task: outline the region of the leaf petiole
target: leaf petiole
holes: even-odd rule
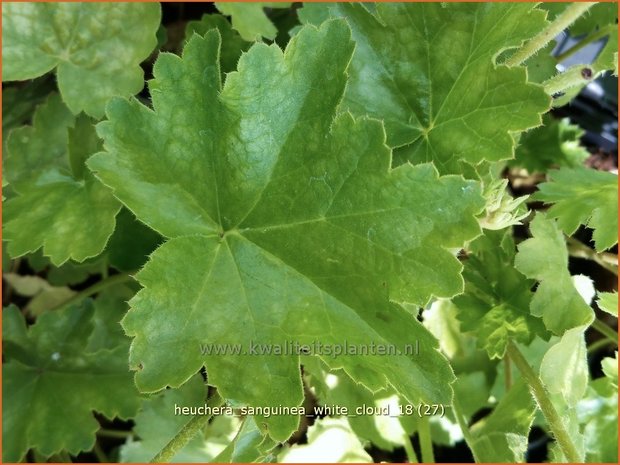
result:
[[[507,347],[507,353],[519,370],[530,388],[532,394],[544,416],[551,431],[567,460],[571,463],[577,463],[581,462],[578,452],[573,442],[553,404],[545,387],[538,376],[531,367],[517,346],[510,340]]]
[[[549,43],[553,39],[585,13],[589,9],[596,3],[587,3],[577,3],[571,4],[546,28],[527,42],[510,57],[504,64],[511,67],[520,65]]]

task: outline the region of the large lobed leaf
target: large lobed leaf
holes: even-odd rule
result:
[[[351,65],[351,78],[345,95],[344,106],[354,112],[384,119],[390,147],[406,146],[406,158],[413,162],[433,161],[441,172],[462,172],[460,161],[475,164],[483,160],[501,160],[513,157],[514,142],[511,132],[524,130],[541,124],[540,115],[549,108],[550,100],[541,87],[527,83],[526,69],[497,65],[494,60],[503,50],[516,47],[542,29],[546,24],[544,12],[527,3],[461,3],[380,3],[372,15],[364,5],[344,3],[324,4],[306,4],[299,14],[302,21],[317,24],[330,16],[347,18],[357,45]]]
[[[100,427],[93,415],[94,410],[109,418],[120,417],[126,419],[136,414],[139,404],[138,394],[127,366],[126,357],[128,346],[127,339],[120,333],[117,319],[114,338],[124,338],[111,349],[100,348],[98,335],[93,339],[99,325],[93,317],[99,311],[87,301],[84,305],[42,315],[28,330],[23,316],[15,306],[3,309],[3,355],[7,361],[3,365],[3,462],[19,462],[29,449],[34,448],[46,457],[65,450],[72,454],[91,449],[95,442],[95,432]]]
[[[433,296],[452,296],[462,290],[461,265],[446,247],[459,247],[480,232],[474,216],[483,206],[478,184],[453,176],[440,177],[430,164],[393,168],[382,125],[377,121],[336,113],[346,85],[346,69],[354,49],[346,22],[335,19],[317,28],[307,25],[292,39],[284,53],[275,45],[256,44],[240,60],[237,73],[230,73],[222,89],[218,59],[220,36],[216,29],[190,39],[181,58],[163,53],[154,66],[155,79],[150,83],[154,111],[135,101],[113,100],[108,107],[108,120],[98,126],[106,151],[93,156],[87,164],[141,220],[168,238],[136,277],[145,288],[131,301],[131,309],[122,324],[134,339],[130,359],[139,388],[148,392],[182,384],[204,364],[210,381],[227,399],[256,406],[299,405],[303,398],[298,355],[201,355],[200,343],[240,344],[245,350],[252,341],[281,347],[288,342],[334,344],[391,344],[400,349],[418,339],[423,355],[322,357],[333,368],[343,368],[352,378],[373,390],[390,386],[410,401],[450,402],[452,371],[436,349],[437,342],[408,312],[392,301],[424,304]],[[276,439],[285,440],[296,427],[299,419],[289,416],[262,417],[259,424]]]
[[[115,217],[121,206],[109,189],[100,183],[84,166],[84,160],[100,149],[100,143],[90,119],[82,115],[76,119],[61,101],[57,94],[53,94],[35,112],[32,126],[21,127],[12,131],[7,142],[8,152],[4,160],[4,175],[17,194],[5,203],[3,213],[3,238],[7,243],[9,255],[15,257],[43,248],[43,255],[49,256],[53,264],[59,265],[70,259],[81,261],[99,254],[104,248],[115,227]]]
[[[76,114],[83,110],[91,116],[99,117],[103,115],[105,105],[110,97],[118,95],[128,96],[139,92],[143,86],[143,72],[139,65],[152,51],[157,43],[155,35],[161,19],[160,5],[156,4],[102,3],[69,2],[53,3],[15,2],[4,5],[2,9],[2,75],[3,81],[25,80],[35,78],[56,68],[59,89],[68,107]]]

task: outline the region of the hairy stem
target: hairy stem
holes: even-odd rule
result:
[[[127,273],[122,273],[120,274],[114,275],[102,280],[79,292],[64,302],[51,309],[51,311],[56,311],[64,309],[72,305],[74,305],[80,302],[84,299],[113,285],[133,280],[133,277]]]
[[[592,323],[591,327],[612,341],[617,345],[618,343],[618,336],[617,332],[607,325],[598,319],[594,319]]]
[[[570,436],[567,431],[563,422],[556,410],[543,383],[531,367],[514,342],[510,341],[507,348],[507,352],[510,357],[521,373],[523,377],[528,384],[531,392],[547,422],[548,426],[569,463],[577,463],[581,461],[576,448]]]
[[[582,258],[594,261],[602,267],[618,276],[618,259],[617,255],[605,252],[601,253],[597,253],[597,252],[573,237],[567,237],[566,239],[569,255],[578,258]]]
[[[543,86],[546,93],[551,96],[565,92],[569,89],[578,86],[584,85],[592,81],[595,77],[595,71],[588,65],[576,65],[559,74],[558,74],[542,83]]]
[[[557,61],[560,62],[571,56],[575,53],[583,48],[587,45],[603,38],[609,35],[613,30],[612,25],[607,25],[589,35],[584,39],[572,47],[556,57]]]
[[[151,463],[166,463],[170,461],[178,451],[182,449],[194,436],[205,427],[213,416],[207,415],[197,415],[190,419],[180,431],[173,437],[151,461]],[[212,407],[217,407],[222,405],[224,401],[217,393],[207,401],[208,405]]]
[[[476,463],[480,463],[476,452],[474,446],[474,441],[473,437],[462,413],[458,400],[454,396],[452,406],[452,410],[462,432],[464,440],[469,448]]]
[[[516,66],[521,64],[545,46],[559,34],[592,7],[596,3],[573,3],[568,6],[557,18],[542,31],[533,38],[527,42],[510,57],[505,63],[508,66]]]
[[[435,463],[435,460],[432,443],[429,420],[427,416],[422,416],[419,421],[418,432],[419,437],[422,460],[423,463]]]

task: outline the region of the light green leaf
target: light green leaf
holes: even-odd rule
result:
[[[379,3],[375,15],[359,4],[336,3],[332,4],[306,4],[299,14],[302,21],[314,21],[327,15],[313,10],[328,9],[331,16],[347,18],[357,45],[350,69],[350,79],[343,106],[358,114],[367,114],[385,121],[389,146],[396,147],[412,144],[407,149],[407,157],[411,162],[433,161],[441,172],[462,172],[460,161],[475,164],[483,160],[501,160],[513,157],[514,141],[511,132],[524,130],[540,124],[540,115],[549,109],[550,101],[540,86],[527,84],[525,68],[509,68],[495,64],[495,59],[504,49],[516,47],[542,29],[546,24],[544,12],[527,3]]]
[[[618,219],[618,178],[616,174],[580,167],[582,168],[563,168],[549,172],[549,181],[539,185],[539,191],[532,198],[543,201],[548,204],[553,204],[547,213],[550,218],[556,218],[558,226],[568,235],[572,235],[580,225],[588,226],[594,230],[593,237],[597,251],[608,249],[617,243]]]
[[[476,453],[478,460],[482,463],[519,463],[525,461],[525,453],[527,449],[529,431],[534,418],[536,406],[525,382],[518,381],[495,408],[492,413],[478,424],[472,431],[475,438],[472,446]]]
[[[555,394],[560,394],[569,407],[574,407],[585,393],[588,384],[589,374],[587,362],[586,346],[584,336],[585,326],[574,328],[566,331],[559,342],[550,348],[543,358],[540,369],[540,377],[550,393]]]
[[[617,350],[614,358],[608,357],[604,358],[601,363],[603,371],[608,378],[609,378],[613,385],[617,388],[618,384],[618,355]]]
[[[216,14],[204,14],[200,21],[189,21],[186,26],[185,35],[188,41],[195,33],[202,36],[211,29],[218,29],[221,36],[220,64],[222,73],[227,73],[235,70],[241,54],[246,51],[250,47],[251,43],[245,40],[232,28],[231,24],[224,16]],[[249,4],[248,7],[252,7],[253,4]]]
[[[618,292],[599,292],[597,302],[599,308],[605,312],[618,318]]]
[[[112,350],[86,352],[88,339],[93,329],[92,317],[93,309],[91,305],[85,305],[42,315],[26,332],[24,319],[14,307],[3,310],[3,322],[15,328],[18,320],[21,328],[16,332],[22,336],[10,338],[18,347],[10,346],[9,361],[3,364],[3,462],[17,462],[23,459],[28,449],[34,448],[46,457],[64,450],[73,454],[91,449],[95,442],[95,432],[100,427],[93,415],[93,410],[111,419],[117,417],[126,419],[136,414],[139,404],[136,390],[126,363],[127,346],[119,346]]]
[[[540,319],[530,314],[531,288],[533,284],[514,268],[515,245],[509,232],[489,231],[472,244],[473,254],[468,257],[464,272],[465,284],[465,293],[452,300],[459,310],[458,315],[462,330],[471,332],[477,336],[478,346],[486,350],[490,358],[502,358],[505,354],[508,342],[513,340],[528,344],[536,334],[545,335],[545,329]]]
[[[273,456],[272,452],[277,445],[274,441],[260,431],[253,418],[247,416],[243,422],[241,427],[235,437],[219,455],[212,460],[213,463],[254,463],[269,462],[273,461]]]
[[[175,408],[191,407],[204,407],[207,397],[207,387],[199,374],[189,380],[185,385],[177,389],[169,389],[144,401],[140,410],[134,420],[135,424],[134,433],[140,438],[136,440],[128,440],[120,449],[120,461],[133,463],[140,462],[149,462],[181,429],[192,417],[175,414]],[[233,439],[239,422],[234,417],[223,415],[215,417],[207,427],[205,433],[195,435],[171,460],[172,463],[204,463],[212,461]]]
[[[88,172],[83,172],[84,159],[100,146],[92,124],[86,117],[79,117],[76,122],[57,95],[53,95],[35,113],[33,126],[20,128],[11,132],[8,142],[8,154],[5,160],[4,173],[18,195],[5,202],[3,213],[3,239],[7,241],[9,254],[16,257],[35,251],[41,247],[53,264],[59,265],[70,259],[81,261],[99,254],[103,249],[115,226],[115,215],[121,207],[108,188],[104,186]]]
[[[546,115],[543,119],[543,126],[536,128],[521,135],[516,151],[516,159],[509,162],[509,166],[516,166],[525,168],[530,172],[545,172],[554,167],[580,167],[590,154],[580,143],[580,139],[584,132],[579,126],[570,124],[570,120],[566,118],[559,120]]]
[[[600,378],[592,382],[585,397],[579,403],[577,407],[578,417],[585,441],[586,463],[618,463],[618,399],[617,376],[616,377],[616,385],[612,384],[611,380],[607,378]],[[615,366],[617,373],[617,358],[608,360]]]
[[[215,2],[216,8],[223,14],[231,17],[232,23],[232,27],[237,30],[245,41],[249,41],[260,40],[261,37],[272,40],[276,37],[278,31],[264,12],[264,8],[288,8],[292,4],[289,2],[250,2],[245,3],[237,2]]]
[[[155,34],[159,25],[161,14],[159,4],[99,3],[37,3],[22,2],[6,4],[2,10],[2,75],[3,81],[25,80],[35,78],[56,68],[58,85],[63,99],[74,114],[84,111],[93,117],[102,117],[106,103],[112,96],[128,96],[139,92],[143,86],[143,72],[139,65],[152,51],[157,43]]]
[[[276,45],[255,44],[240,60],[238,72],[229,74],[222,90],[219,84],[219,33],[213,29],[202,38],[195,35],[186,45],[182,58],[163,53],[155,65],[152,86],[154,112],[135,101],[115,100],[108,106],[108,120],[97,127],[108,151],[94,155],[87,164],[142,221],[170,239],[154,253],[137,278],[145,288],[131,301],[131,309],[122,325],[135,338],[130,357],[138,386],[147,392],[180,385],[205,364],[210,381],[226,399],[257,406],[299,405],[303,399],[298,355],[202,355],[200,344],[227,343],[250,349],[252,341],[280,348],[293,341],[303,344],[393,344],[403,352],[413,339],[426,349],[423,356],[322,356],[331,368],[344,368],[352,378],[373,390],[390,386],[413,403],[426,398],[430,403],[449,402],[451,370],[436,349],[437,342],[410,313],[391,301],[424,304],[433,296],[452,296],[462,290],[461,265],[447,248],[460,247],[480,232],[474,216],[483,206],[479,184],[453,176],[439,177],[431,164],[392,168],[382,125],[374,120],[353,118],[350,114],[335,115],[346,84],[346,68],[354,48],[344,20],[326,22],[321,28],[305,27],[291,40],[284,54]],[[260,419],[274,439],[285,440],[298,425],[296,416],[274,416]]]
[[[530,304],[531,313],[535,316],[542,316],[545,326],[555,334],[561,335],[568,329],[590,324],[594,317],[593,311],[580,295],[574,285],[568,269],[568,256],[564,238],[555,221],[547,218],[539,212],[530,224],[530,230],[533,237],[521,243],[515,261],[516,268],[528,277],[541,281]]]
[[[308,430],[308,443],[303,445],[294,445],[289,448],[285,448],[278,458],[280,463],[373,463],[372,459],[365,450],[357,437],[350,427],[346,418],[324,418],[315,422]]]
[[[304,373],[312,376],[307,376],[306,380],[314,389],[319,405],[330,407],[336,406],[348,409],[348,419],[351,429],[359,438],[370,441],[381,449],[392,451],[395,446],[402,446],[404,432],[397,418],[392,418],[388,416],[364,414],[356,415],[356,409],[366,406],[375,406],[379,400],[388,397],[390,393],[383,391],[376,393],[370,391],[362,385],[356,383],[342,370],[337,370],[330,372],[327,366],[316,359],[309,359],[318,363],[304,363]],[[393,406],[391,413],[394,414],[399,411],[397,406]],[[329,416],[336,416],[332,410]]]

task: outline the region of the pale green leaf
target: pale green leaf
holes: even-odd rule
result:
[[[547,219],[544,214],[538,213],[530,225],[530,230],[533,237],[521,243],[515,261],[516,268],[528,277],[541,281],[531,302],[530,309],[534,316],[542,316],[545,326],[555,334],[561,335],[568,329],[590,324],[594,317],[593,311],[580,295],[574,285],[568,269],[568,255],[563,235],[553,219]]]
[[[246,417],[235,437],[219,455],[213,459],[213,463],[236,463],[273,462],[273,452],[277,444],[270,438],[261,432],[253,418]]]
[[[285,448],[278,458],[280,463],[372,463],[372,459],[365,450],[357,437],[350,427],[346,418],[324,418],[315,422],[307,431],[308,443],[301,445],[294,445],[289,448]]]
[[[585,393],[588,384],[589,374],[586,353],[586,346],[584,336],[585,326],[573,328],[565,332],[560,341],[549,349],[543,358],[540,369],[540,377],[550,393],[555,394],[560,394],[568,406],[574,407]]]
[[[303,395],[297,355],[202,355],[200,344],[227,343],[250,349],[252,342],[281,347],[292,341],[304,344],[392,344],[403,352],[414,339],[425,349],[424,356],[323,356],[330,368],[344,368],[352,378],[373,390],[390,386],[410,401],[449,402],[452,374],[435,341],[419,322],[395,302],[425,303],[433,296],[450,297],[462,290],[461,265],[448,248],[457,248],[480,233],[474,215],[483,207],[479,184],[454,176],[439,177],[431,164],[390,169],[390,156],[381,122],[336,112],[346,84],[346,69],[354,48],[346,22],[336,19],[320,27],[306,26],[290,42],[284,54],[276,45],[255,44],[240,60],[238,72],[229,74],[222,90],[219,81],[219,32],[211,29],[203,38],[196,35],[185,46],[183,58],[163,53],[155,64],[152,89],[154,112],[135,101],[115,100],[108,106],[108,120],[97,126],[108,150],[91,158],[88,164],[141,221],[169,238],[136,277],[145,288],[133,300],[123,328],[135,338],[130,357],[131,367],[139,367],[135,382],[147,392],[180,385],[205,364],[210,381],[225,398],[257,406],[300,405]],[[299,419],[288,415],[260,419],[274,439],[285,440],[296,427]]]
[[[593,237],[596,249],[601,251],[616,245],[618,238],[618,176],[613,173],[580,167],[581,168],[564,168],[550,172],[548,181],[539,185],[539,192],[534,195],[534,199],[543,201],[548,204],[553,204],[547,213],[550,218],[556,218],[558,226],[568,235],[572,235],[580,225],[588,226],[594,230]]]
[[[546,115],[543,119],[543,126],[536,128],[521,135],[516,151],[516,159],[509,162],[509,166],[516,166],[525,168],[530,172],[545,172],[554,167],[580,167],[590,154],[580,143],[580,139],[584,132],[579,126],[570,124],[570,120],[566,118],[559,120]]]
[[[205,406],[207,397],[207,388],[201,376],[193,376],[185,385],[177,389],[168,389],[143,401],[141,408],[134,420],[135,424],[134,433],[140,438],[136,440],[129,439],[120,449],[120,461],[133,463],[148,462],[172,439],[192,417],[175,413],[175,409],[186,407],[195,408]],[[238,420],[230,416],[223,415],[216,417],[207,427],[205,433],[199,433],[191,439],[187,445],[177,452],[170,462],[175,463],[204,463],[212,461],[228,444],[234,437]]]
[[[93,329],[92,317],[93,309],[90,304],[42,315],[26,332],[24,319],[14,307],[3,310],[3,322],[12,326],[20,325],[21,329],[15,331],[22,336],[10,338],[18,346],[11,346],[5,355],[10,360],[3,364],[3,462],[17,462],[23,459],[28,449],[34,448],[46,457],[64,450],[73,454],[91,449],[95,442],[95,433],[99,426],[92,412],[97,412],[109,418],[121,417],[126,419],[136,414],[139,404],[136,390],[126,363],[127,346],[117,346],[114,350],[86,351],[88,339]]]
[[[73,113],[85,112],[96,117],[102,116],[106,102],[113,96],[128,96],[139,92],[143,86],[143,72],[139,65],[152,51],[157,43],[155,34],[159,25],[161,14],[159,4],[99,3],[69,2],[65,3],[45,3],[21,2],[4,5],[2,12],[2,81],[28,80],[56,69],[58,86],[64,100]]]
[[[115,217],[120,207],[110,190],[93,177],[88,171],[84,172],[84,159],[101,145],[90,121],[84,115],[76,120],[55,94],[36,110],[32,126],[19,128],[11,132],[8,142],[8,153],[4,161],[4,174],[17,194],[5,203],[3,211],[3,238],[7,243],[9,253],[13,258],[43,248],[43,254],[50,257],[52,264],[59,265],[70,259],[81,261],[99,254],[103,249],[115,226]]]
[[[215,2],[216,8],[223,14],[231,17],[232,27],[238,31],[242,38],[246,41],[251,41],[258,40],[262,37],[273,40],[277,34],[277,29],[264,12],[264,8],[288,8],[292,4],[289,2]]]
[[[617,350],[614,358],[608,357],[604,358],[601,363],[603,371],[608,378],[609,378],[613,385],[617,388],[618,384],[618,355]]]
[[[379,404],[379,400],[390,396],[384,390],[374,394],[362,385],[356,383],[342,370],[337,370],[330,372],[326,366],[315,359],[310,360],[316,360],[316,364],[304,363],[304,373],[313,375],[307,377],[307,381],[315,390],[315,395],[321,407],[331,409],[321,411],[330,416],[338,416],[333,409],[334,406],[348,409],[348,421],[352,430],[359,438],[370,441],[381,449],[392,451],[395,446],[402,446],[404,432],[397,418],[391,418],[386,415],[356,414],[356,409],[366,406],[373,407]],[[396,405],[391,411],[392,415],[399,411]]]
[[[597,302],[599,308],[605,312],[618,318],[618,292],[599,292]]]
[[[524,462],[527,448],[529,431],[534,418],[536,406],[525,382],[518,381],[495,408],[489,417],[482,420],[472,432],[474,436],[473,448],[476,452],[478,460],[483,463],[489,463]]]
[[[546,26],[545,13],[526,3],[379,3],[375,15],[359,4],[334,3],[330,4],[306,4],[299,14],[302,21],[314,22],[328,15],[347,18],[357,44],[350,71],[350,79],[343,106],[358,114],[367,114],[385,121],[389,144],[393,147],[407,146],[407,157],[411,162],[433,161],[441,172],[462,172],[461,161],[475,164],[483,160],[501,160],[513,157],[514,141],[511,133],[540,125],[540,115],[549,109],[550,101],[540,86],[527,84],[525,68],[509,68],[495,64],[495,59],[504,49],[516,47]],[[329,9],[329,13],[313,11]]]

